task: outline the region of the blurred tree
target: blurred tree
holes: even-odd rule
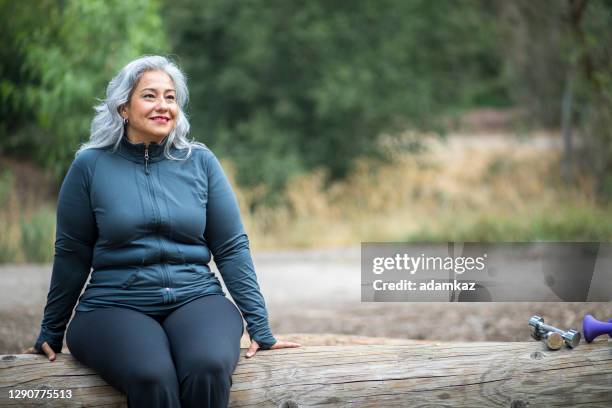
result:
[[[365,155],[381,157],[380,135],[394,135],[408,127],[435,129],[437,116],[481,102],[504,99],[504,90],[499,81],[500,64],[492,10],[482,1],[362,0],[348,2],[324,0],[301,2],[258,0],[245,1],[213,0],[202,2],[195,0],[167,0],[164,11],[170,40],[190,78],[192,123],[195,137],[208,144],[220,154],[230,156],[237,166],[239,183],[251,185],[265,183],[271,192],[280,191],[292,174],[319,167],[325,168],[332,179],[344,176],[350,169],[354,158]]]
[[[583,143],[578,149],[579,159],[581,166],[594,174],[597,181],[597,191],[601,200],[608,202],[612,199],[612,1],[600,0],[590,0],[586,6],[582,18],[573,24],[571,34],[576,50],[575,58],[578,69],[576,89],[576,102],[577,124],[581,134]],[[575,9],[577,1],[571,0],[570,5]]]
[[[499,29],[504,39],[505,48],[503,61],[507,80],[511,84],[510,91],[513,98],[519,105],[526,108],[534,122],[550,127],[559,127],[562,96],[566,77],[567,57],[564,53],[563,17],[567,3],[556,0],[544,0],[535,2],[526,0],[498,3],[499,11],[498,17]]]
[[[68,0],[59,2],[52,0],[35,0],[25,4],[8,0],[0,0],[0,14],[3,20],[0,29],[2,40],[0,70],[0,152],[34,159],[60,177],[70,164],[77,146],[88,138],[96,97],[103,97],[106,84],[119,68],[130,60],[145,53],[164,53],[167,49],[167,44],[157,1],[137,0],[126,2],[118,0]]]
[[[573,156],[572,127],[579,131],[580,139],[575,156],[578,162],[596,177],[600,198],[607,200],[612,197],[612,3],[606,0],[567,0],[563,2],[547,0],[537,2],[520,0],[500,3],[499,14],[500,30],[505,41],[507,52],[504,57],[505,69],[513,96],[518,103],[526,105],[536,123],[557,128],[561,126],[564,130],[565,144],[563,171],[566,180],[571,180]]]

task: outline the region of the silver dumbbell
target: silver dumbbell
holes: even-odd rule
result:
[[[543,332],[532,326],[531,334],[533,338],[539,341],[543,340],[547,347],[552,350],[556,350],[560,349],[563,345],[564,341],[563,337],[559,333],[552,331],[547,332]]]
[[[581,336],[579,332],[571,329],[566,331],[557,328],[546,324],[544,324],[544,319],[539,316],[534,316],[529,319],[529,324],[532,328],[532,336],[537,340],[542,340],[551,333],[556,333],[561,336],[562,339],[569,348],[575,348],[580,342]]]

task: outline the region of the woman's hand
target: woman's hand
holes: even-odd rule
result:
[[[41,347],[45,355],[48,357],[49,361],[54,361],[56,358],[56,354],[48,344],[47,342],[44,342]],[[23,351],[24,354],[41,354],[33,347],[31,347]]]
[[[280,349],[285,348],[291,348],[302,347],[299,343],[283,341],[277,341],[274,345],[270,347],[270,350]],[[255,355],[260,346],[257,342],[253,340],[249,348],[246,353],[246,358],[250,358]]]

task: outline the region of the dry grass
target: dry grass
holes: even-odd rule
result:
[[[472,227],[485,224],[482,228],[501,228],[491,240],[528,240],[535,238],[558,240],[612,239],[612,228],[608,208],[597,205],[593,192],[593,182],[587,178],[580,178],[574,187],[565,186],[560,177],[560,155],[558,135],[537,134],[528,139],[521,139],[505,134],[473,137],[454,135],[444,142],[432,137],[425,139],[425,151],[417,155],[397,154],[392,164],[377,166],[363,160],[349,179],[324,188],[324,174],[317,172],[293,179],[286,193],[288,205],[275,208],[258,208],[255,212],[245,214],[245,222],[255,248],[304,247],[323,247],[349,245],[364,241],[445,240],[457,238],[469,241],[470,233],[476,234],[472,240],[483,238]],[[564,229],[572,217],[584,218],[583,214],[595,214],[585,222],[599,223],[598,217],[604,217],[606,228],[591,233],[589,224],[577,231]],[[250,208],[249,193],[238,191],[243,208]]]
[[[32,165],[22,161],[1,157],[0,162],[0,263],[15,262],[47,262],[53,254],[53,242],[55,218],[54,211],[55,192],[54,185],[50,176]]]
[[[55,210],[53,206],[47,203],[39,203],[35,205],[24,205],[19,199],[18,195],[14,194],[9,197],[8,203],[0,211],[0,263],[47,262],[52,261],[55,231]]]

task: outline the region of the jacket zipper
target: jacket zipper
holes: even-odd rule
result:
[[[168,303],[172,300],[169,287],[171,282],[169,277],[165,269],[165,265],[161,265],[162,284],[165,288],[166,293],[164,297],[168,296]],[[157,230],[158,229],[157,233],[159,233],[159,223],[160,221],[158,217],[160,216],[159,211],[156,207],[157,207],[156,202],[151,184],[151,180],[147,179],[148,188],[154,211],[155,221],[158,226]],[[150,174],[148,165],[149,161],[149,157],[148,146],[145,146],[144,158],[145,160],[145,173],[147,176]],[[158,236],[158,244],[163,252],[163,247],[161,241]]]
[[[147,147],[146,145],[144,154],[145,164],[145,172],[148,176],[149,172],[148,165],[149,160],[148,145]]]

